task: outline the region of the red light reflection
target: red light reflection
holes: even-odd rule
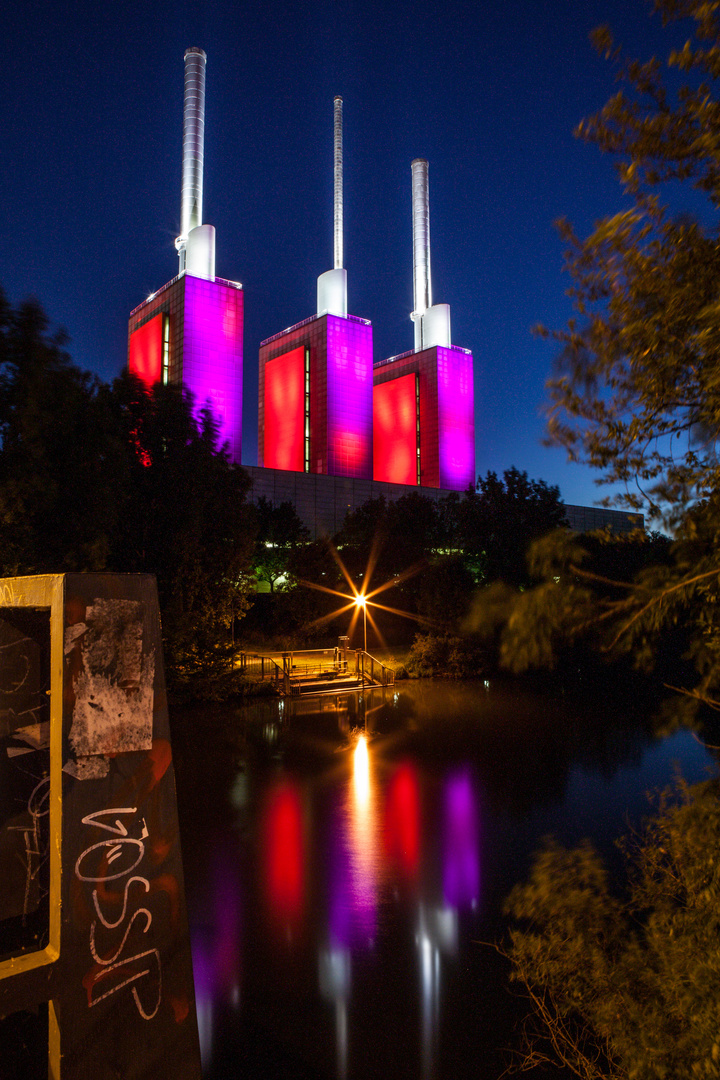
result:
[[[389,858],[394,862],[407,879],[414,880],[418,872],[420,841],[419,799],[417,772],[415,766],[408,762],[399,766],[392,776],[388,788],[386,814],[386,847]]]
[[[304,877],[304,854],[301,797],[296,784],[286,780],[271,792],[266,808],[264,825],[265,881],[269,913],[278,930],[289,933],[298,928],[303,909],[305,884]]]

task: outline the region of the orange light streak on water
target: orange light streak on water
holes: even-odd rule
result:
[[[378,863],[377,812],[369,751],[366,737],[362,735],[358,740],[353,757],[353,796],[349,804],[350,846],[356,927],[360,939],[364,938],[366,944],[371,944],[374,938],[377,898]]]

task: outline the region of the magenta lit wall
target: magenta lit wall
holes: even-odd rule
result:
[[[473,359],[471,354],[460,350],[437,347],[437,382],[439,485],[442,489],[463,490],[470,484],[475,485],[474,411]]]
[[[372,330],[370,325],[335,316],[327,315],[327,422],[328,474],[369,479],[373,477],[372,458],[372,397],[373,385]]]
[[[182,382],[194,396],[196,415],[205,404],[209,404],[220,425],[219,444],[227,443],[231,459],[240,464],[242,439],[243,309],[243,291],[217,281],[210,281],[185,275],[184,317],[182,359]]]

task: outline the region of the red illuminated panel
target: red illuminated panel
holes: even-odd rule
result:
[[[129,359],[129,371],[140,378],[146,386],[150,387],[154,384],[162,380],[163,322],[163,313],[160,312],[132,333],[130,340]]]
[[[304,391],[305,369],[305,347],[299,347],[265,363],[264,414],[265,418],[264,437],[264,467],[304,472],[304,432],[305,412]]]
[[[390,381],[376,385],[373,389],[373,475],[375,480],[405,484],[417,484],[416,374],[411,373]]]

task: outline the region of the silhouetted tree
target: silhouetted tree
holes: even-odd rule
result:
[[[227,667],[222,646],[231,617],[241,615],[249,601],[249,557],[252,551],[253,517],[245,501],[249,478],[217,447],[218,429],[207,409],[195,420],[191,400],[180,388],[158,385],[150,391],[127,373],[110,387],[72,365],[63,332],[51,333],[47,317],[34,300],[12,308],[0,292],[0,574],[75,571],[150,572],[157,576],[166,650],[172,672],[208,670],[217,659]]]
[[[456,527],[455,541],[480,581],[489,582],[500,580],[512,585],[528,584],[526,555],[531,542],[565,524],[565,512],[558,488],[540,480],[531,480],[526,472],[510,467],[500,480],[492,470],[478,480],[476,490],[467,492],[461,501],[455,504]]]
[[[257,525],[257,531],[252,561],[255,574],[258,580],[268,582],[271,593],[279,579],[287,578],[290,558],[296,549],[310,541],[310,533],[299,517],[293,504],[287,500],[276,506],[262,496],[255,506]]]
[[[106,570],[112,565],[111,546],[122,515],[126,473],[125,452],[106,397],[98,380],[74,367],[65,349],[66,335],[61,331],[50,334],[48,319],[36,301],[27,301],[12,309],[0,293],[0,572],[5,575],[70,570]]]

